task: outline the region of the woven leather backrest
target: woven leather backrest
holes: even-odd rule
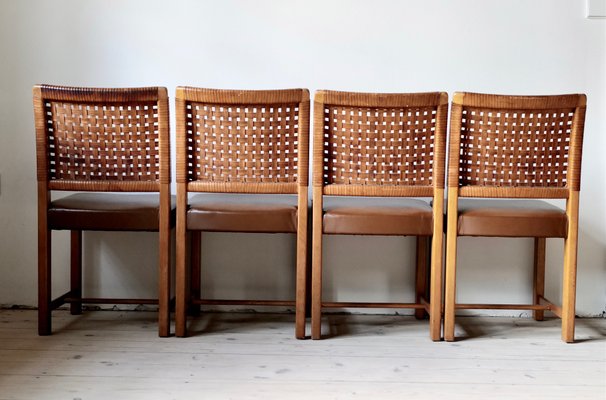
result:
[[[183,177],[185,182],[207,183],[224,185],[235,185],[245,191],[263,192],[259,187],[252,189],[250,185],[287,184],[291,193],[296,193],[296,185],[307,185],[307,163],[309,96],[307,90],[238,91],[186,88],[177,88],[178,130],[183,136],[178,140],[185,143],[183,158],[186,168],[178,167],[178,181]]]
[[[360,185],[360,191],[379,195],[383,188],[398,186],[405,187],[423,186],[431,189],[435,185],[443,187],[444,174],[443,163],[436,168],[436,148],[444,158],[443,150],[436,147],[436,140],[444,142],[447,95],[438,93],[387,95],[335,92],[322,91],[316,95],[316,117],[315,123],[322,125],[316,127],[315,146],[321,146],[321,158],[313,168],[321,171],[314,183],[324,186],[335,185]],[[443,126],[438,122],[442,118]]]
[[[452,163],[449,168],[449,186],[464,187],[468,186],[518,188],[567,188],[570,183],[571,173],[577,175],[574,179],[579,180],[580,171],[571,171],[572,150],[574,147],[580,161],[580,138],[583,134],[579,130],[578,122],[579,104],[584,102],[579,95],[531,97],[517,96],[484,96],[484,104],[481,95],[471,94],[457,94],[453,105],[451,137],[452,150],[458,149],[457,160],[451,158]],[[464,99],[461,104],[457,104],[457,99]],[[580,163],[572,163],[580,168]]]
[[[149,190],[162,181],[169,182],[169,158],[162,162],[161,151],[162,145],[168,158],[167,101],[166,90],[161,88],[119,89],[90,89],[47,86],[35,87],[35,104],[43,111],[36,113],[39,128],[38,145],[40,159],[39,168],[45,168],[44,174],[52,189],[71,189],[78,190],[107,188],[108,184],[117,190],[123,188],[127,190]]]

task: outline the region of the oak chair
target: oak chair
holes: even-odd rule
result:
[[[157,87],[120,89],[109,89],[36,85],[33,89],[36,137],[38,199],[38,330],[40,335],[51,335],[51,311],[68,302],[72,314],[81,314],[83,303],[140,304],[159,304],[159,336],[170,335],[170,231],[175,219],[175,208],[170,193],[170,160],[168,98],[166,88]],[[159,233],[158,299],[82,298],[82,231],[154,231]],[[52,300],[51,285],[51,235],[53,230],[70,230],[71,244],[70,291]],[[51,200],[51,193],[62,191],[86,192],[71,194],[57,200]],[[144,194],[113,192],[150,192]]]
[[[296,306],[295,334],[297,338],[305,338],[306,279],[308,180],[309,92],[305,89],[255,91],[221,90],[186,87],[178,87],[176,92],[177,132],[177,215],[176,336],[186,336],[187,309],[193,306],[225,304],[233,305]],[[276,233],[291,233],[296,235],[297,240],[295,301],[287,300],[216,299],[202,298],[200,291],[201,269],[200,263],[201,235],[202,231]],[[214,201],[204,194],[211,193],[297,195],[297,205],[254,203],[246,195],[243,201],[230,203]],[[190,272],[186,267],[186,235],[191,233]]]
[[[562,319],[562,339],[567,342],[574,342],[574,331],[579,200],[582,141],[584,127],[586,96],[581,94],[554,96],[513,96],[466,93],[455,93],[452,104],[448,176],[447,236],[444,338],[449,342],[455,339],[455,311],[459,309],[511,309],[532,310],[536,320],[543,320],[544,310],[549,310]],[[534,238],[534,291],[532,304],[456,304],[457,236],[525,237]],[[545,250],[547,237],[564,238],[564,259],[562,291],[562,307],[544,298]],[[561,209],[538,199],[566,199],[566,210]]]
[[[312,339],[321,339],[321,309],[330,307],[414,308],[416,317],[421,318],[427,311],[430,319],[430,336],[432,340],[441,340],[443,202],[445,173],[445,152],[448,99],[447,93],[387,94],[353,93],[329,91],[317,91],[314,100],[313,187],[312,300]],[[417,236],[416,298],[414,303],[322,302],[322,234]],[[389,207],[380,206],[362,207],[324,206],[324,196],[375,197],[399,198],[397,206]],[[431,264],[428,278],[427,269],[428,239],[431,239]],[[427,197],[433,201],[433,207],[426,201],[408,197]]]

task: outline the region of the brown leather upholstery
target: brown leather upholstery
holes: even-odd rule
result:
[[[209,200],[205,195],[197,195],[190,200],[187,215],[187,230],[227,232],[276,233],[297,233],[297,207],[293,205],[240,202],[218,202],[214,200]]]
[[[326,206],[323,218],[323,233],[330,234],[345,234],[384,235],[403,235],[426,236],[432,235],[432,209],[427,202],[415,199],[399,199],[397,204],[376,206],[371,205],[362,207],[346,206]]]
[[[525,237],[557,237],[562,238],[566,237],[567,221],[565,211],[549,203],[539,200],[459,199],[458,236]]]
[[[159,224],[159,194],[78,193],[77,193],[52,202],[48,210],[48,221],[50,229],[56,229],[110,231],[157,231]],[[171,226],[175,225],[175,214],[176,202],[174,196],[171,200]]]

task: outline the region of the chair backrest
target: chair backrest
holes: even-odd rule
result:
[[[434,196],[436,189],[444,189],[445,167],[445,152],[448,98],[444,92],[400,94],[354,93],[330,91],[317,91],[314,100],[314,132],[313,187],[322,187],[322,193],[326,195],[367,196]]]
[[[37,176],[39,184],[48,190],[101,191],[159,191],[161,185],[170,185],[170,153],[167,90],[160,87],[117,89],[88,88],[36,85],[33,89],[36,135],[37,161]]]
[[[188,191],[233,193],[254,193],[295,194],[308,186],[309,106],[309,91],[304,89],[250,91],[209,89],[186,87],[177,87],[176,96],[177,144],[177,184],[186,184]]]
[[[448,188],[458,188],[458,195],[466,197],[567,198],[569,191],[579,191],[582,144],[586,103],[585,95],[580,94],[549,96],[521,96],[491,95],[472,93],[455,93],[452,104],[448,180]]]

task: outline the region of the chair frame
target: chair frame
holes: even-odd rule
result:
[[[535,320],[543,320],[545,310],[549,310],[562,319],[562,341],[574,342],[574,327],[577,265],[578,223],[582,142],[586,105],[586,95],[534,96],[515,96],[468,93],[461,92],[454,95],[451,110],[448,176],[447,225],[446,247],[444,333],[445,340],[452,342],[455,338],[455,309],[509,309],[532,310]],[[567,233],[564,244],[564,255],[562,305],[560,307],[544,297],[545,285],[545,256],[546,238],[540,237],[534,238],[533,304],[456,304],[456,267],[458,227],[458,197],[497,198],[566,199]],[[462,185],[459,180],[459,166],[461,141],[462,115],[464,107],[474,107],[492,109],[496,111],[519,110],[535,111],[561,109],[574,109],[569,146],[565,186],[496,186]]]
[[[177,228],[176,271],[176,335],[182,337],[187,335],[187,307],[193,305],[250,305],[273,306],[295,306],[296,319],[295,328],[295,337],[301,339],[305,337],[306,290],[308,269],[307,264],[309,154],[309,91],[305,89],[263,90],[230,90],[177,87],[176,92],[177,150]],[[201,232],[187,230],[188,193],[229,193],[252,194],[288,194],[297,195],[298,210],[297,215],[296,288],[295,301],[285,300],[245,300],[203,299],[200,295],[200,246]],[[192,181],[188,179],[186,118],[187,104],[191,102],[230,106],[277,106],[291,104],[296,104],[298,108],[298,116],[297,177],[296,182],[244,182],[232,181],[218,182],[199,180]],[[188,284],[188,272],[186,266],[186,239],[189,231],[191,235],[190,279]]]
[[[36,85],[33,89],[33,98],[35,118],[38,198],[38,329],[39,335],[51,335],[51,311],[66,303],[70,304],[71,314],[81,314],[83,303],[100,304],[159,304],[158,328],[160,336],[169,336],[170,331],[170,158],[168,98],[166,88],[161,87],[131,88],[125,89],[69,87],[46,85]],[[132,299],[82,298],[82,230],[72,230],[70,236],[71,247],[70,256],[70,291],[52,300],[51,285],[51,227],[49,227],[47,211],[51,203],[51,191],[114,192],[158,192],[160,201],[159,238],[158,299]],[[106,176],[98,179],[54,179],[49,172],[50,161],[48,152],[49,146],[49,137],[46,105],[53,102],[75,103],[86,105],[110,104],[127,106],[132,103],[155,102],[157,106],[159,161],[159,172],[158,179],[140,180],[108,180]]]
[[[357,93],[320,90],[316,92],[314,99],[314,133],[313,164],[312,271],[312,339],[321,339],[321,316],[323,307],[411,308],[415,310],[415,316],[419,319],[426,311],[429,315],[430,336],[433,341],[441,340],[443,226],[446,138],[448,106],[448,96],[445,92],[400,94]],[[405,197],[431,197],[433,201],[433,235],[431,239],[431,249],[429,287],[429,302],[425,297],[427,293],[427,277],[425,272],[427,267],[427,239],[422,237],[417,237],[416,274],[416,303],[394,303],[322,302],[322,246],[323,224],[323,199],[324,195],[335,196]],[[381,108],[436,107],[433,167],[431,185],[372,185],[326,184],[323,177],[324,155],[324,114],[326,105]]]

